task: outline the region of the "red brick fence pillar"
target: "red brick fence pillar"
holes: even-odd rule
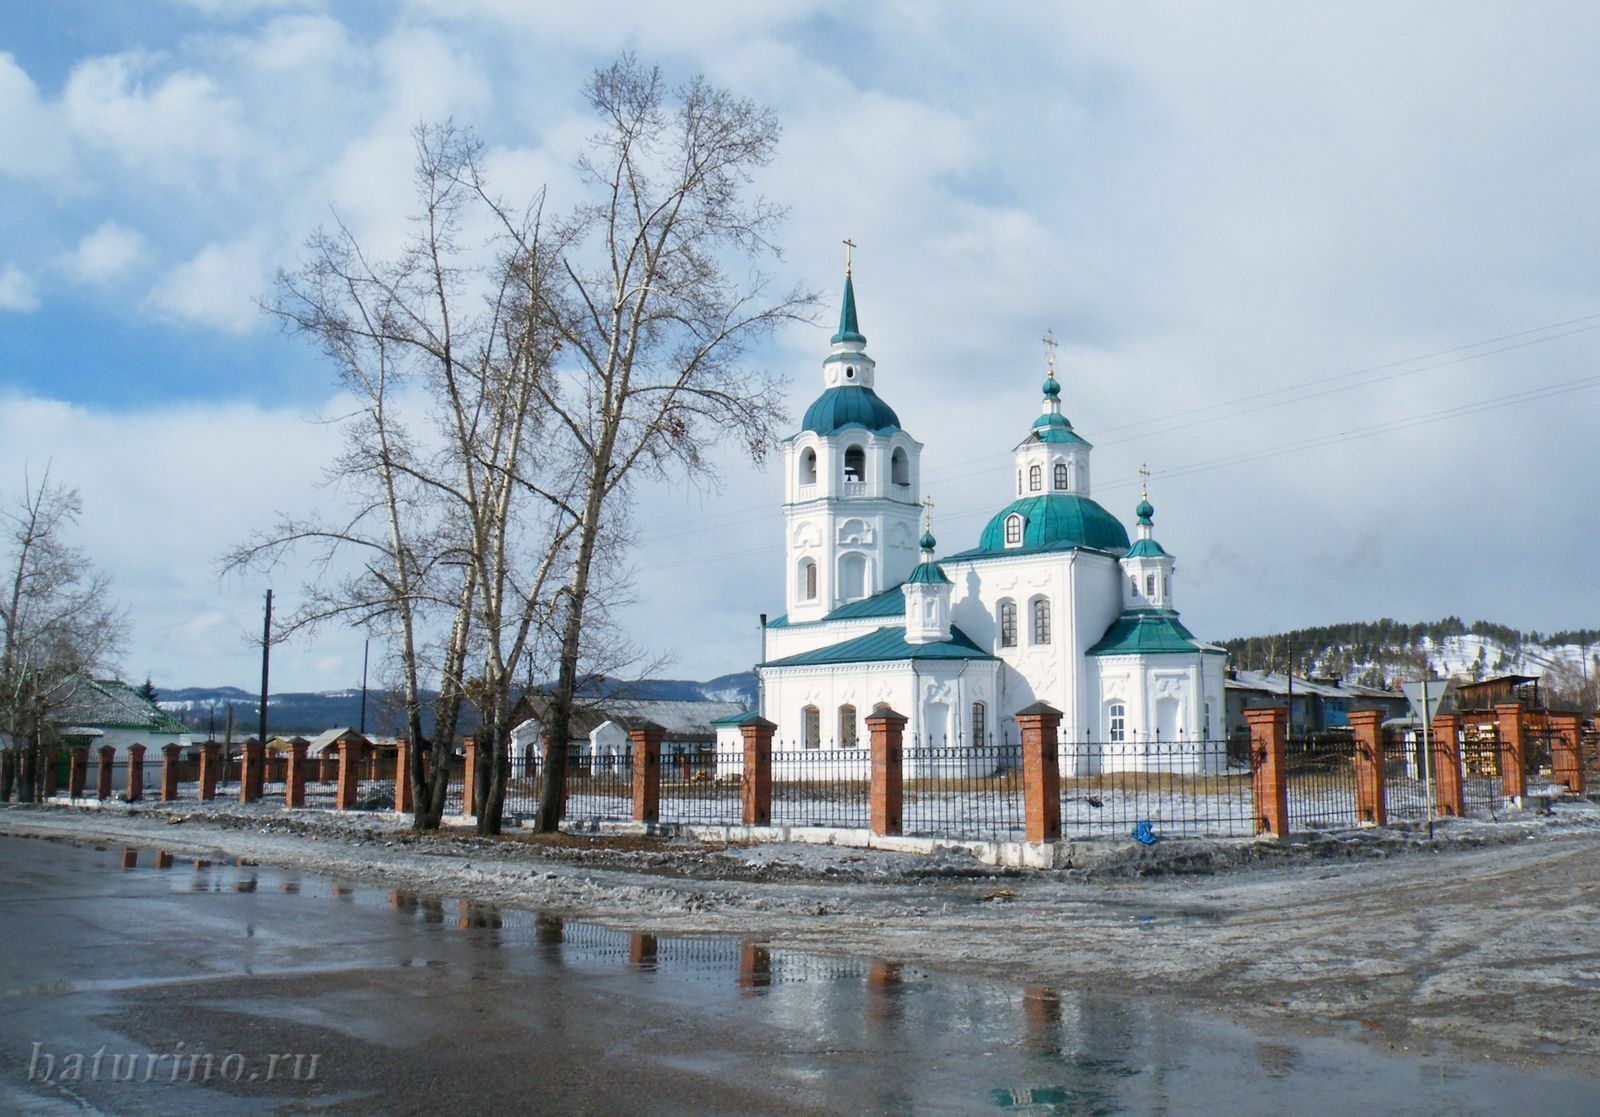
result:
[[[1026,840],[1031,843],[1058,841],[1062,833],[1058,730],[1062,715],[1060,711],[1042,702],[1037,702],[1019,711],[1016,716],[1020,731],[1023,767]]]
[[[413,809],[413,791],[410,768],[410,741],[402,736],[397,742],[394,770],[394,801],[396,813],[411,813]]]
[[[463,817],[471,817],[475,816],[478,757],[478,747],[475,737],[468,736],[463,738],[464,763],[463,776],[463,796],[461,813]]]
[[[108,800],[112,795],[113,768],[116,750],[114,746],[107,744],[99,747],[96,796],[101,801]]]
[[[128,748],[129,763],[127,784],[125,792],[126,802],[140,802],[143,798],[143,770],[146,745],[134,744]]]
[[[741,780],[742,820],[745,826],[769,826],[772,820],[772,743],[776,724],[758,717],[743,723],[740,727],[743,741],[743,764]]]
[[[290,743],[285,775],[285,809],[304,808],[308,768],[307,753],[308,743],[304,741],[295,741]]]
[[[1349,723],[1353,732],[1355,748],[1353,761],[1356,784],[1357,812],[1361,820],[1380,827],[1387,825],[1386,802],[1386,765],[1385,744],[1382,726],[1385,712],[1378,710],[1358,710],[1349,712]]]
[[[1520,800],[1527,795],[1526,768],[1527,753],[1522,703],[1507,703],[1495,705],[1498,734],[1499,751],[1498,755],[1502,792],[1505,797]]]
[[[68,797],[72,799],[83,798],[85,790],[87,759],[87,746],[75,746],[70,750],[68,792]]]
[[[359,753],[360,743],[352,740],[342,740],[338,746],[338,774],[335,805],[336,810],[349,810],[355,808],[360,775],[359,769],[360,759]]]
[[[169,744],[162,747],[163,759],[162,768],[161,801],[166,802],[176,801],[178,797],[179,769],[181,750],[178,744]]]
[[[1585,779],[1580,747],[1581,720],[1578,714],[1552,712],[1547,716],[1551,733],[1552,775],[1554,782],[1565,785],[1569,792],[1582,795],[1585,790]]]
[[[1266,832],[1278,838],[1286,837],[1289,832],[1287,793],[1287,763],[1286,752],[1289,712],[1286,707],[1246,709],[1245,715],[1250,731],[1254,778],[1253,784],[1257,833]]]
[[[903,832],[902,814],[903,796],[902,740],[907,718],[885,705],[880,705],[865,719],[870,735],[870,822],[872,834],[880,836],[898,835]]]
[[[663,727],[648,721],[629,726],[629,737],[632,754],[632,815],[635,822],[654,823],[659,819],[661,745],[665,731]]]
[[[210,801],[215,798],[220,764],[220,746],[215,743],[205,743],[201,749],[198,794],[198,801]]]
[[[1442,817],[1462,817],[1465,812],[1464,786],[1461,751],[1459,714],[1441,714],[1434,717],[1431,727],[1432,747],[1432,762],[1435,784],[1435,812]]]
[[[244,803],[252,803],[261,800],[263,790],[265,759],[265,746],[257,741],[245,742],[243,747],[240,801]]]

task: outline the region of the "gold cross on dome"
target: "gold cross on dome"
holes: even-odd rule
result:
[[[847,250],[846,271],[846,275],[849,276],[852,270],[852,255],[855,244],[852,239],[847,238],[842,241]]]
[[[925,495],[922,502],[924,507],[924,526],[925,532],[931,531],[931,512],[934,505],[933,498],[929,495]]]
[[[1046,332],[1042,340],[1047,352],[1047,368],[1050,374],[1054,376],[1054,361],[1058,343],[1054,338],[1052,329],[1047,328]]]
[[[1148,481],[1150,474],[1146,464],[1142,463],[1138,472],[1141,478],[1141,495],[1142,499],[1148,499]]]

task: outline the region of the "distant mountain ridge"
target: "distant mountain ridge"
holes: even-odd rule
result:
[[[235,740],[254,735],[258,724],[259,695],[234,687],[158,688],[157,705],[202,735],[214,732],[220,738],[225,732],[228,707],[232,705]],[[335,726],[359,726],[361,719],[361,692],[358,687],[327,691],[271,693],[268,698],[269,734],[310,734]],[[608,696],[658,700],[739,702],[752,709],[756,702],[756,679],[753,671],[725,675],[706,681],[655,679],[586,685],[581,692],[588,697]],[[367,732],[380,735],[394,735],[401,727],[401,709],[392,692],[373,689],[367,693]],[[461,729],[470,731],[476,724],[470,709],[464,709]],[[425,710],[424,733],[433,732],[431,710]],[[430,691],[424,697],[430,701],[437,695]]]

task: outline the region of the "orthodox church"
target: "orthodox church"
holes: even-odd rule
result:
[[[1091,495],[1090,445],[1064,415],[1052,355],[1042,390],[1042,407],[1013,451],[1015,484],[972,547],[940,556],[924,504],[919,467],[923,448],[876,389],[876,369],[859,326],[853,282],[847,266],[839,328],[822,363],[823,390],[784,447],[786,613],[764,627],[760,713],[776,725],[780,749],[853,749],[867,744],[865,718],[883,702],[907,717],[906,742],[955,748],[1016,742],[1015,712],[1040,700],[1062,711],[1061,740],[1093,743],[1092,749],[1063,748],[1063,769],[1087,762],[1108,769],[1138,769],[1158,750],[1166,767],[1187,746],[1195,767],[1220,767],[1222,753],[1201,743],[1224,734],[1224,656],[1220,649],[1196,640],[1173,608],[1174,559],[1153,537],[1154,510],[1146,494],[1135,508],[1136,538]]]

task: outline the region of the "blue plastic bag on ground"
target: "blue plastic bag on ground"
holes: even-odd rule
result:
[[[1149,820],[1140,820],[1134,827],[1132,831],[1132,837],[1137,841],[1148,846],[1154,844],[1159,840]]]

